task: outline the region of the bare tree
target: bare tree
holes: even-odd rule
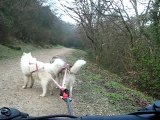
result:
[[[152,51],[151,46],[150,36],[145,32],[145,28],[147,20],[145,18],[148,14],[151,2],[151,0],[150,0],[146,3],[141,3],[140,1],[142,0],[128,0],[128,2],[126,5],[126,0],[75,0],[72,5],[68,4],[63,5],[64,9],[65,7],[65,12],[78,22],[83,28],[85,34],[90,42],[92,48],[95,55],[96,60],[102,60],[107,61],[108,59],[108,63],[112,63],[110,61],[114,62],[113,61],[117,64],[118,62],[122,64],[126,71],[130,71],[131,67],[130,69],[129,63],[132,63],[135,56],[132,51],[132,50],[136,48],[142,44],[146,44],[150,50],[151,51]],[[140,4],[144,6],[144,11],[140,12],[138,8],[139,3]],[[107,56],[111,56],[114,58],[110,59],[106,57],[104,59],[104,54]]]

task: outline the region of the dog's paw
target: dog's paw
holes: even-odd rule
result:
[[[45,97],[45,95],[43,94],[41,94],[40,97]]]
[[[32,88],[34,86],[29,86],[29,88]]]
[[[21,87],[24,89],[26,89],[28,87],[24,85],[24,86]]]
[[[50,91],[50,95],[53,95],[53,91]]]

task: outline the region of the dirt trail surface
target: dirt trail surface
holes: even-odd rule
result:
[[[29,113],[31,116],[35,116],[55,114],[66,114],[67,112],[66,105],[64,101],[59,97],[59,92],[56,88],[54,95],[49,95],[51,94],[47,93],[46,97],[42,97],[38,96],[42,93],[41,85],[36,80],[32,89],[30,88],[26,89],[22,89],[23,82],[23,78],[20,67],[20,57],[16,57],[18,58],[10,59],[6,59],[0,60],[0,108],[5,106],[6,107],[13,107],[18,109],[23,112]],[[60,49],[56,48],[58,49],[54,49],[38,50],[33,52],[32,55],[37,58],[37,60],[44,62],[49,62],[53,56],[58,55],[62,56],[63,57],[69,54],[73,51],[73,49],[63,48]]]
[[[48,91],[46,97],[40,97],[41,92],[42,94],[42,89],[40,83],[36,80],[34,85],[32,89],[31,88],[23,89],[22,87],[24,82],[22,73],[20,67],[20,62],[21,56],[20,56],[13,59],[6,59],[0,60],[0,108],[5,106],[6,107],[12,107],[16,108],[21,111],[27,113],[31,116],[37,116],[59,114],[68,114],[66,103],[60,98],[58,89],[54,88],[54,95],[50,95]],[[104,95],[99,93],[98,87],[97,83],[91,82],[90,79],[85,80],[87,79],[82,75],[85,74],[85,69],[78,74],[76,74],[76,82],[73,89],[73,108],[75,115],[79,116],[84,115],[109,115],[118,114],[112,108],[112,107],[108,102],[108,98],[104,97]],[[75,57],[77,59],[75,54],[71,55],[71,54],[74,50],[73,49],[65,48],[57,48],[55,49],[47,49],[39,50],[32,52],[32,56],[37,58],[38,61],[47,62],[49,62],[53,56],[59,55],[62,58],[68,62],[70,62],[71,58],[72,58],[74,63],[74,59],[71,57]]]

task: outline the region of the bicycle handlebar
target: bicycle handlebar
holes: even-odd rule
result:
[[[103,119],[108,120],[159,120],[160,118],[160,101],[158,101],[151,105],[146,107],[136,112],[124,115],[105,116],[95,115],[97,116],[82,116],[80,117],[68,115],[52,115],[46,116],[32,117],[30,116],[26,113],[21,112],[18,110],[14,108],[10,108],[4,107],[0,109],[0,120],[65,120],[63,119],[74,120],[72,119],[77,120],[105,120]]]

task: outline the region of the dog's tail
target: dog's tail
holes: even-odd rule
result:
[[[78,72],[82,66],[86,64],[86,61],[82,60],[77,60],[71,68],[70,70],[72,74],[73,72],[74,74]]]

